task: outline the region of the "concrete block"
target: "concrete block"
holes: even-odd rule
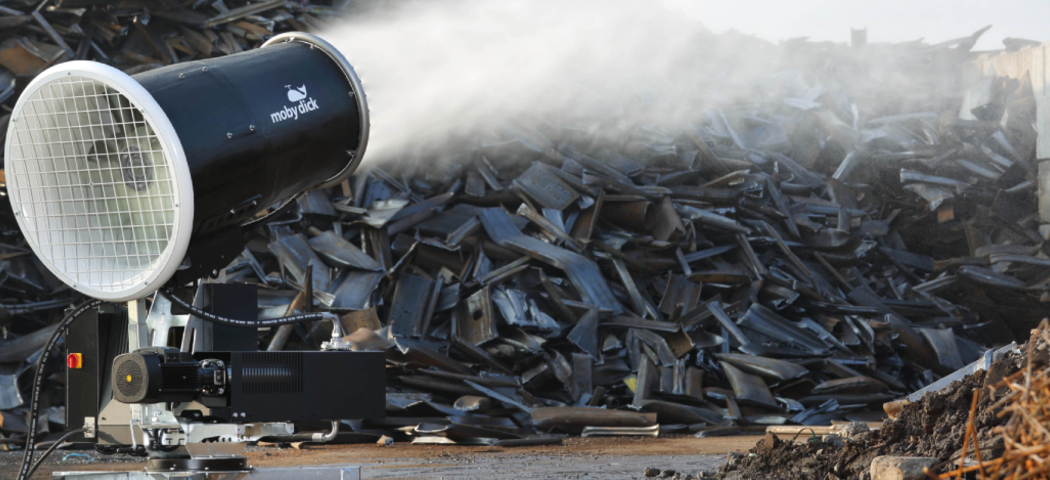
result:
[[[903,480],[914,478],[923,477],[923,469],[932,467],[938,463],[937,458],[925,457],[880,456],[873,458],[870,469],[870,478],[873,480]]]

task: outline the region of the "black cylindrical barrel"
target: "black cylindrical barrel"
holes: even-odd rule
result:
[[[151,94],[170,120],[184,149],[192,180],[195,204],[193,237],[201,237],[229,226],[242,224],[262,209],[337,176],[350,166],[362,141],[363,113],[351,80],[336,62],[320,48],[302,42],[284,42],[240,54],[173,65],[132,76]]]

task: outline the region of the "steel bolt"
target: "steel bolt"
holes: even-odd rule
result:
[[[227,135],[227,137],[228,139],[233,137],[233,136],[232,132],[228,132]]]

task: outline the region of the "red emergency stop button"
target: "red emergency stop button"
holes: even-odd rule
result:
[[[82,368],[82,354],[78,353],[70,353],[67,358],[67,364],[68,368],[73,369],[78,369]]]

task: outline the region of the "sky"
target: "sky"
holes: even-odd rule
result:
[[[849,42],[851,28],[868,28],[868,42],[892,42],[922,39],[931,44],[967,35],[989,24],[994,26],[979,41],[975,50],[993,50],[1003,48],[1002,39],[1007,37],[1026,38],[1043,42],[1050,41],[1050,0],[1000,0],[996,1],[956,0],[777,0],[663,0],[668,6],[702,22],[716,33],[732,29],[773,41],[806,36],[814,40]]]

